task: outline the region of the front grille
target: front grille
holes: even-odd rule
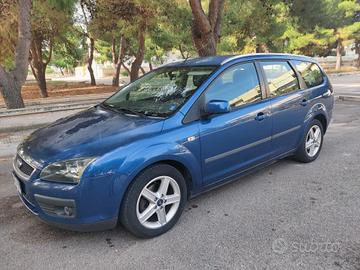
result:
[[[18,155],[16,155],[16,157],[14,161],[14,166],[15,172],[24,178],[29,178],[34,171],[35,169],[30,165],[22,158]]]

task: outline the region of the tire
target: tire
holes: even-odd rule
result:
[[[133,234],[142,238],[150,238],[155,237],[164,233],[171,229],[179,219],[187,201],[187,188],[185,180],[182,174],[172,166],[165,164],[159,164],[150,167],[141,172],[133,181],[130,185],[124,197],[120,210],[120,220],[124,227]],[[166,189],[166,183],[168,183],[168,187]]]
[[[320,121],[313,119],[310,123],[304,134],[300,145],[295,154],[295,159],[301,162],[308,163],[313,161],[316,160],[319,155],[321,151],[322,146],[324,137],[324,130],[322,125]],[[317,136],[315,134],[315,132],[319,132]],[[311,136],[316,136],[316,137],[311,138]]]

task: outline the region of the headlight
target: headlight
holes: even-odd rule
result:
[[[77,159],[74,159],[56,162],[49,165],[43,169],[39,177],[44,180],[57,182],[74,183],[79,183],[81,177],[83,173],[86,168],[95,158],[81,158]]]

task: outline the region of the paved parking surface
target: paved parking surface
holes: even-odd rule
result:
[[[60,230],[44,224],[28,212],[18,199],[9,172],[11,161],[5,158],[0,159],[0,269],[206,269],[282,269],[286,270],[299,269],[360,269],[360,120],[360,103],[337,102],[334,114],[334,119],[326,135],[321,155],[316,162],[309,164],[300,164],[290,159],[284,160],[253,174],[190,201],[178,224],[168,233],[157,238],[148,240],[139,240],[119,227],[111,231],[92,233],[79,233]]]
[[[339,76],[340,75],[333,74],[329,75],[330,80],[335,90],[335,94],[338,95],[352,95],[359,96],[360,94],[360,73],[357,73],[353,74],[343,74]]]

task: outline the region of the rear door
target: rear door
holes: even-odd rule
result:
[[[259,63],[262,68],[265,78],[268,96],[271,103],[272,125],[272,145],[275,156],[286,153],[295,149],[299,142],[304,121],[308,108],[309,98],[307,92],[301,89],[297,74],[289,61],[261,61]]]
[[[203,177],[205,185],[210,185],[227,177],[231,176],[256,164],[266,159],[270,155],[271,149],[271,130],[272,124],[270,116],[270,101],[263,99],[264,93],[261,88],[259,78],[254,63],[249,62],[247,63],[239,63],[228,68],[213,81],[205,92],[205,103],[214,100],[225,100],[229,102],[231,106],[231,112],[218,115],[213,115],[199,121],[199,125],[202,157],[203,165]]]

